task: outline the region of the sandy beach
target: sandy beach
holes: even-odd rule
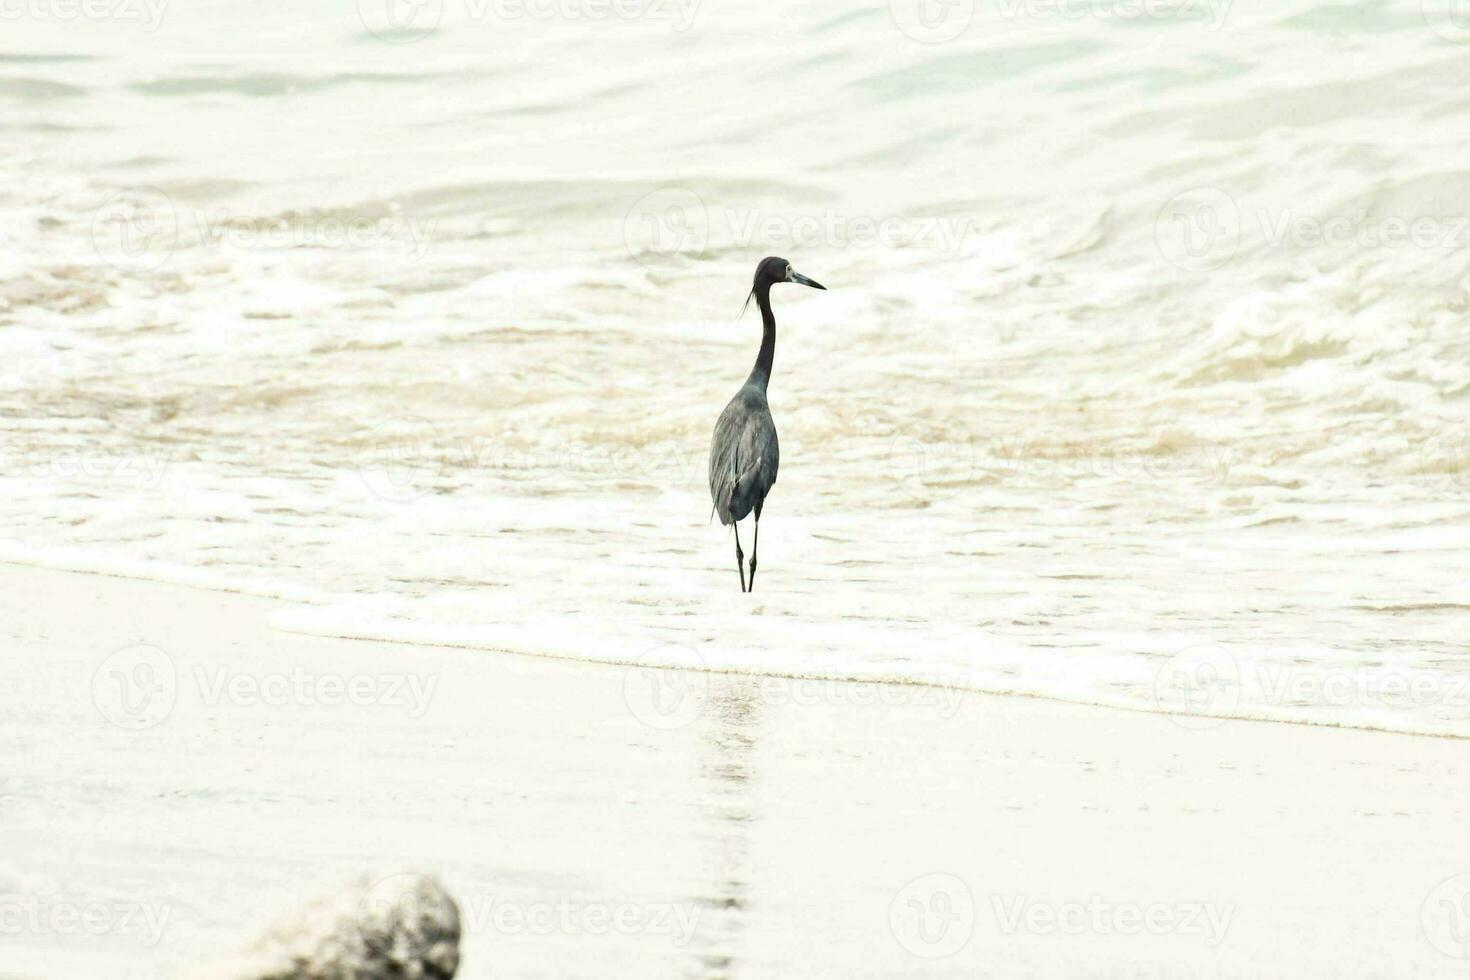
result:
[[[294,964],[291,980],[465,980],[865,978],[1462,978],[1470,961],[1470,383],[1470,100],[1464,95],[1469,21],[1447,0],[1337,4],[1295,0],[884,0],[786,5],[685,0],[0,1],[0,980],[207,980],[270,923],[341,908],[321,972]],[[453,920],[427,952],[373,970],[340,969]],[[362,915],[358,894],[431,897],[436,916]],[[748,595],[725,514],[739,498],[752,576],[759,528],[759,587]]]
[[[277,600],[11,565],[0,568],[5,854],[0,860],[4,969],[37,980],[180,978],[250,938],[263,923],[348,874],[417,870],[439,874],[465,910],[463,977],[1302,977],[1458,977],[1452,925],[1423,912],[1446,894],[1440,882],[1470,870],[1464,741],[1234,720],[1219,723],[934,689],[657,671],[474,651],[304,637],[270,627]]]

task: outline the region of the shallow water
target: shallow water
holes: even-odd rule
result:
[[[1463,568],[1470,543],[1467,298],[1470,228],[1465,36],[1435,4],[980,4],[966,23],[891,7],[642,4],[628,17],[445,0],[390,28],[368,0],[304,16],[275,3],[165,7],[156,23],[21,17],[0,49],[0,418],[2,557],[302,598],[280,628],[592,659],[935,684],[1211,716],[1232,715],[1470,736]],[[738,593],[729,531],[710,521],[704,469],[709,427],[755,357],[759,317],[738,315],[756,260],[781,254],[830,290],[776,289],[780,334],[770,395],[785,464],[767,507],[757,593]]]

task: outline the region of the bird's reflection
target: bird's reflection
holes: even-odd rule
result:
[[[700,835],[708,841],[709,867],[706,892],[691,897],[700,914],[691,950],[695,959],[687,975],[710,980],[737,977],[738,957],[748,904],[752,864],[750,833],[757,818],[752,794],[758,775],[755,758],[761,719],[758,681],[737,675],[713,675],[700,741],[699,779],[702,787],[703,828]]]

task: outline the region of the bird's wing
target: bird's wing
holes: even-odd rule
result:
[[[724,524],[743,518],[757,501],[762,500],[776,480],[779,463],[779,446],[774,425],[763,397],[748,389],[742,389],[721,414],[713,433],[709,465],[709,484],[713,503]]]

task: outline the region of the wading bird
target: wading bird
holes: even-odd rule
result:
[[[775,342],[775,322],[770,303],[770,289],[775,283],[790,282],[825,290],[821,284],[794,272],[787,260],[769,256],[759,263],[746,304],[754,297],[762,314],[763,334],[757,358],[748,378],[720,415],[713,432],[709,463],[709,485],[714,508],[724,525],[734,525],[736,555],[742,591],[753,591],[757,562],[759,522],[765,497],[776,480],[779,461],[779,449],[776,430],[770,413],[766,394],[772,368]],[[738,523],[753,511],[755,519],[755,536],[749,568],[749,585],[747,589],[743,552],[739,541]]]

